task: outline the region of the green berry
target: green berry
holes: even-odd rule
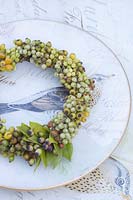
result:
[[[6,119],[1,119],[1,123],[6,123]]]
[[[63,129],[64,128],[64,124],[62,123],[61,122],[58,126],[59,129]]]
[[[28,38],[26,38],[25,41],[26,44],[30,44],[31,42],[32,41]]]
[[[66,133],[65,135],[66,139],[69,139],[67,140],[71,139],[71,137],[69,133]]]
[[[67,139],[63,139],[63,143],[65,146],[68,142],[68,140]]]
[[[35,163],[35,161],[32,157],[28,162],[30,166],[33,166]]]
[[[64,139],[65,138],[65,134],[63,133],[61,133],[60,136],[60,138]]]
[[[29,160],[30,157],[28,153],[26,151],[23,155],[23,156],[25,160]]]
[[[15,161],[14,160],[14,155],[10,155],[12,156],[9,156],[9,162]]]
[[[25,45],[25,47],[24,48],[28,50],[30,49],[30,45]]]
[[[0,130],[0,131],[2,134],[6,132],[6,127],[4,125]]]
[[[82,94],[80,93],[78,93],[77,96],[77,98],[81,98]]]
[[[2,143],[2,145],[7,146],[9,145],[9,142],[7,140],[3,140]]]

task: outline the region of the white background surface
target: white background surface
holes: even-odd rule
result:
[[[86,0],[82,1],[78,0],[54,0],[56,1],[48,0],[50,1],[42,0],[11,0],[13,1],[5,0],[0,0],[0,6],[1,4],[0,13],[0,23],[4,23],[9,21],[32,18],[50,19],[54,19],[62,21],[62,19],[71,21],[71,23],[81,27],[87,30],[96,35],[101,39],[109,46],[113,49],[121,61],[127,73],[130,83],[132,90],[133,80],[133,65],[133,27],[133,0]],[[123,161],[128,167],[130,171],[133,171],[133,158],[132,154],[133,150],[132,146],[133,136],[132,127],[133,129],[133,115],[131,117],[127,132],[122,142],[113,155],[114,155],[122,159]],[[70,17],[70,13],[71,14],[77,17]],[[60,9],[60,12],[57,12],[57,9]]]

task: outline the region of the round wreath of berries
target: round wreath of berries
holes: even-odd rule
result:
[[[61,161],[62,157],[64,157],[69,160],[71,160],[72,152],[73,152],[72,139],[77,133],[78,129],[83,121],[85,122],[90,112],[90,104],[92,100],[91,94],[94,87],[94,80],[88,79],[81,61],[78,59],[74,53],[68,54],[67,50],[59,50],[53,47],[52,46],[51,42],[44,43],[39,40],[35,40],[31,41],[28,37],[23,41],[19,39],[14,41],[15,46],[7,50],[4,44],[0,44],[0,71],[2,72],[6,71],[10,72],[16,69],[16,64],[21,62],[26,61],[33,63],[37,66],[41,67],[43,70],[47,68],[54,68],[55,70],[54,75],[60,79],[60,81],[68,91],[70,93],[66,98],[64,105],[63,111],[59,112],[47,125],[43,125],[35,122],[29,122],[29,126],[23,123],[17,127],[11,127],[7,129],[4,125],[5,121],[4,119],[0,119],[0,153],[4,156],[9,158],[9,162],[12,162],[17,155],[22,156],[29,164],[31,166],[35,164],[37,168],[42,160],[44,166],[51,165],[54,167]]]

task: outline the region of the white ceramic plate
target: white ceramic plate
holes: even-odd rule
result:
[[[78,134],[73,141],[74,147],[74,154],[71,162],[63,160],[60,166],[53,170],[50,168],[44,169],[42,165],[34,174],[34,168],[28,166],[23,159],[19,158],[12,163],[8,163],[7,159],[0,157],[0,186],[9,188],[29,190],[34,189],[44,189],[54,187],[68,183],[91,171],[106,159],[113,151],[120,141],[127,125],[130,113],[130,92],[128,82],[124,71],[119,61],[113,52],[103,43],[95,37],[88,33],[72,26],[61,23],[49,21],[29,20],[23,21],[15,22],[0,26],[0,42],[5,43],[8,47],[12,47],[12,41],[17,38],[23,38],[28,37],[32,39],[39,39],[45,42],[49,40],[52,41],[54,47],[61,49],[66,49],[70,52],[75,52],[79,58],[83,61],[88,76],[92,76],[96,81],[98,89],[97,92],[101,91],[101,95],[97,103],[93,108],[90,116],[87,121],[80,130]],[[53,76],[53,71],[50,70],[44,71],[28,63],[25,62],[17,65],[17,71],[10,73],[0,73],[0,113],[2,117],[7,119],[7,126],[20,124],[22,122],[37,121],[43,123],[47,123],[52,116],[61,108],[62,103],[59,105],[58,110],[53,102],[59,102],[63,99],[59,96],[55,99],[50,90],[58,90],[61,85],[57,79]],[[38,104],[37,98],[41,100],[42,97],[51,102],[44,105],[39,104],[41,111],[40,113],[35,107],[30,108],[29,103],[33,101]]]

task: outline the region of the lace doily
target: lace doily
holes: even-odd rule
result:
[[[88,174],[82,178],[77,181],[70,184],[65,187],[69,188],[71,190],[75,190],[80,192],[93,193],[103,192],[103,193],[107,192],[111,192],[115,193],[115,192],[117,193],[118,192],[117,188],[115,188],[111,182],[107,182],[104,178],[103,174],[99,168],[96,169],[96,170]]]

